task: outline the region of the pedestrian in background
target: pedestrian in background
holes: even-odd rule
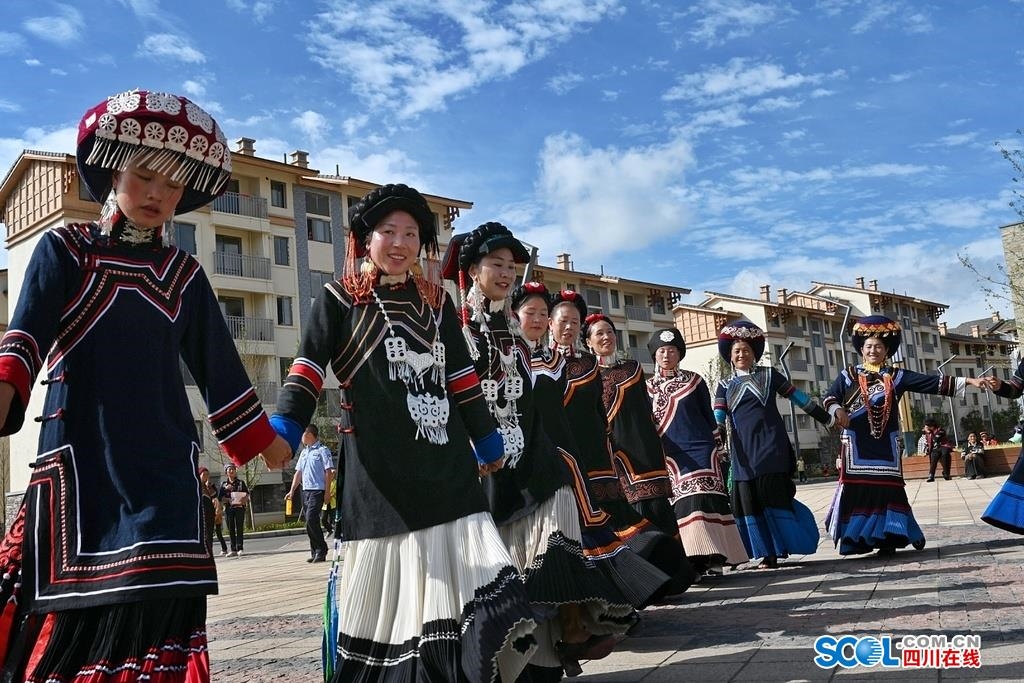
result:
[[[306,530],[310,543],[311,555],[307,562],[325,562],[328,549],[321,523],[321,509],[324,504],[326,492],[330,490],[334,479],[335,471],[331,451],[319,441],[319,430],[316,424],[311,423],[306,428],[301,439],[304,447],[299,456],[290,490],[285,496],[285,500],[290,500],[301,483]]]
[[[225,466],[226,479],[221,483],[218,494],[218,498],[225,509],[225,518],[227,523],[231,546],[227,556],[243,556],[245,511],[249,495],[247,483],[237,477],[237,469],[234,464],[230,463]]]
[[[949,443],[945,430],[940,427],[934,418],[929,417],[924,420],[924,431],[926,439],[925,448],[930,460],[929,475],[926,482],[933,482],[937,465],[941,463],[944,480],[950,480],[951,454],[952,449]]]

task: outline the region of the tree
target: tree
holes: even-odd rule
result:
[[[983,431],[987,431],[987,426],[986,421],[980,411],[975,409],[960,418],[960,424],[962,432],[965,438],[967,434],[973,432],[977,434]]]
[[[1024,246],[1015,239],[1004,239],[1003,246],[1005,265],[996,265],[996,273],[983,272],[966,253],[958,253],[958,258],[962,265],[975,275],[987,300],[993,299],[1009,303],[1018,319],[1024,309]],[[1011,191],[1013,198],[1007,204],[1024,222],[1024,160],[1024,147],[1008,147],[998,141],[994,143],[1002,156],[1013,168],[1012,182],[1016,184]],[[1016,134],[1024,136],[1024,129],[1017,129]]]
[[[1013,433],[1014,428],[1018,423],[1021,417],[1019,404],[1015,401],[1010,403],[1006,409],[994,412],[993,417],[994,433],[990,435],[1002,441],[1006,441]]]

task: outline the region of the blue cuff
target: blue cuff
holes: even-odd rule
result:
[[[496,429],[486,436],[473,442],[474,453],[477,459],[480,464],[489,464],[495,462],[504,456],[504,445],[500,434]]]
[[[288,443],[291,448],[293,453],[298,451],[304,429],[295,420],[278,414],[274,414],[270,418],[271,427]]]

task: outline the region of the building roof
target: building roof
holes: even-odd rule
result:
[[[574,270],[566,270],[558,266],[553,266],[538,264],[536,266],[543,269],[547,272],[560,272],[572,275],[593,279],[611,285],[618,284],[623,282],[643,286],[643,287],[652,288],[685,294],[691,293],[692,289],[661,283],[654,283],[605,274],[589,273],[589,272]]]
[[[357,178],[351,176],[319,174],[312,176],[304,176],[303,180],[318,181],[333,184],[348,186],[362,190],[370,190],[380,186],[380,183]],[[469,209],[473,207],[473,203],[469,201],[425,193],[421,193],[428,202],[464,209]]]
[[[715,298],[719,298],[728,300],[752,303],[774,308],[783,307],[797,309],[823,315],[834,315],[834,313],[824,310],[804,306],[787,301],[783,302],[759,299],[712,291],[705,291],[706,299],[698,305],[705,308],[707,302]],[[828,301],[827,297],[820,297],[816,295],[811,295],[816,298]],[[790,292],[787,294],[807,294],[800,292]]]
[[[972,335],[973,326],[977,326],[982,337],[990,335],[1016,335],[1016,324],[1014,319],[1001,319],[995,320],[990,316],[989,317],[973,320],[966,321],[954,327],[947,327],[947,334],[969,336],[975,339],[978,339]]]
[[[944,310],[948,308],[948,304],[929,301],[906,294],[899,294],[894,291],[890,292],[879,289],[873,289],[856,286],[851,286],[833,283],[829,283],[811,280],[812,287],[809,293],[814,294],[816,289],[827,288],[836,289],[863,294],[893,297],[918,304],[942,309]]]
[[[75,164],[75,156],[64,153],[24,149],[8,170],[0,184],[0,208],[2,208],[15,186],[17,181],[31,162],[39,160],[46,161],[59,161]]]

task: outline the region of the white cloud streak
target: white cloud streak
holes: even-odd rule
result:
[[[190,64],[197,64],[206,62],[206,56],[193,46],[187,37],[169,33],[160,33],[147,36],[139,47],[137,53],[140,57],[163,58]]]
[[[753,63],[743,58],[733,58],[726,65],[713,67],[702,72],[686,74],[679,78],[677,85],[665,92],[661,99],[668,101],[684,100],[699,104],[718,102],[733,102],[750,98],[756,98],[781,91],[792,91],[803,87],[816,85],[827,79],[839,79],[846,74],[842,71],[836,71],[829,74],[817,73],[811,74],[787,73],[784,67],[771,63]]]
[[[491,0],[333,0],[309,25],[308,50],[314,62],[352,81],[352,90],[371,106],[386,109],[405,119],[426,111],[443,110],[447,101],[492,81],[508,78],[529,64],[544,58],[551,47],[569,39],[576,33],[619,11],[619,0],[520,0],[511,4]],[[437,31],[437,24],[445,26],[444,36]]]
[[[73,6],[56,3],[57,15],[27,18],[23,23],[24,29],[39,39],[57,44],[61,44],[79,40],[84,26],[84,20],[80,11]]]
[[[695,24],[688,34],[692,40],[709,46],[723,43],[727,41],[751,35],[757,28],[782,20],[793,11],[783,3],[748,2],[743,0],[703,0],[697,3],[685,14],[696,17]]]

